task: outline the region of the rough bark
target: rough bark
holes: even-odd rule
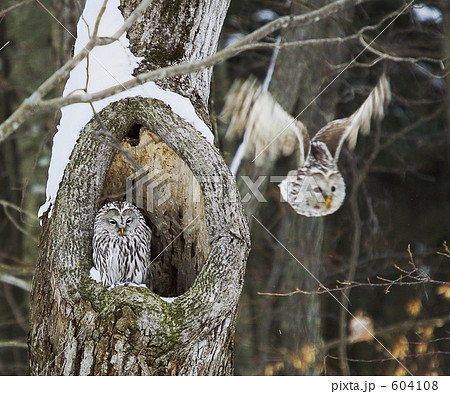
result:
[[[206,221],[210,243],[210,251],[205,264],[189,290],[169,304],[148,289],[129,287],[119,287],[109,291],[89,278],[88,273],[92,263],[91,248],[94,215],[99,206],[107,171],[114,155],[114,149],[99,142],[95,136],[100,130],[98,123],[93,121],[85,128],[66,170],[51,217],[44,222],[41,240],[41,254],[37,268],[32,296],[32,326],[29,340],[30,352],[30,373],[38,374],[231,374],[231,358],[235,312],[242,284],[245,263],[249,245],[249,233],[233,179],[218,152],[200,137],[196,131],[171,112],[168,107],[154,100],[126,99],[105,109],[100,115],[104,124],[119,140],[138,122],[153,131],[187,163],[198,180],[204,196]]]
[[[33,374],[132,375],[226,375],[232,373],[232,356],[234,344],[234,325],[249,246],[249,230],[234,180],[217,150],[204,140],[191,125],[172,112],[169,106],[154,99],[130,98],[112,104],[99,113],[99,119],[93,119],[83,130],[74,150],[60,186],[51,217],[44,218],[41,236],[40,254],[32,291],[29,372]],[[108,290],[88,277],[92,264],[91,247],[94,215],[105,198],[116,192],[123,192],[123,182],[129,169],[114,147],[99,137],[106,129],[123,147],[127,147],[140,167],[148,165],[154,170],[167,171],[166,160],[173,165],[175,172],[181,170],[187,179],[195,177],[204,199],[195,207],[185,203],[190,190],[184,192],[181,186],[171,193],[172,203],[165,211],[144,212],[166,245],[181,238],[186,245],[179,245],[163,258],[162,267],[166,263],[183,273],[174,279],[168,274],[155,277],[166,284],[155,291],[178,297],[170,302],[146,288],[126,286]],[[159,31],[164,38],[168,21],[192,19],[191,32],[179,38],[183,53],[172,61],[185,61],[214,52],[228,2],[216,1],[201,3],[185,0],[171,7],[171,13],[161,11],[169,2],[155,1],[141,22],[128,31],[132,50],[137,54],[150,46]],[[207,116],[206,101],[208,96],[210,71],[184,77],[184,82],[165,81],[165,85],[189,97],[200,97],[194,104],[200,116]],[[190,214],[204,216],[203,230],[193,235],[189,232],[185,212],[179,208],[193,209]],[[122,1],[122,12],[126,17],[136,5],[137,1]],[[204,46],[194,46],[203,33]],[[161,67],[162,59],[151,63],[151,67]],[[179,232],[170,231],[177,221]],[[194,235],[205,239],[192,242]],[[146,70],[144,65],[137,73]]]
[[[199,184],[185,162],[156,135],[143,127],[133,126],[134,129],[141,128],[136,134],[138,139],[126,137],[121,146],[133,157],[132,163],[120,150],[116,153],[106,178],[104,199],[113,200],[127,195],[127,179],[134,179],[139,185],[139,179],[148,174],[148,184],[151,182],[151,187],[145,187],[147,184],[141,184],[140,190],[131,190],[133,202],[142,209],[152,230],[152,253],[153,291],[162,296],[176,296],[185,292],[192,284],[209,252],[209,243],[206,225],[203,200]],[[136,201],[138,194],[142,195],[142,205]]]
[[[230,1],[207,1],[187,0],[177,1],[155,0],[144,15],[129,31],[130,48],[135,55],[145,57],[139,68],[139,73],[184,62],[192,62],[203,59],[216,52],[220,32]],[[205,68],[200,72],[169,78],[157,83],[162,87],[179,93],[190,99],[195,105],[200,117],[209,125],[208,104],[212,68]],[[122,0],[122,11],[126,19],[140,1],[134,0]]]
[[[152,138],[141,138],[133,154],[140,167],[148,166],[156,174],[164,174],[167,178],[165,183],[158,188],[157,193],[164,193],[164,185],[170,189],[170,200],[161,205],[153,204],[153,212],[147,212],[155,236],[152,242],[155,260],[153,272],[155,279],[155,289],[160,295],[173,296],[181,294],[191,286],[195,277],[201,269],[209,248],[202,201],[193,203],[193,196],[201,195],[197,182],[183,160],[162,142]],[[144,58],[136,73],[142,73],[155,69],[186,62],[194,62],[211,55],[216,51],[220,31],[229,3],[228,1],[199,2],[191,0],[186,0],[175,3],[159,0],[153,2],[141,19],[129,29],[130,50],[137,56]],[[210,88],[211,69],[205,69],[199,72],[166,79],[158,82],[161,87],[178,93],[190,99],[198,115],[209,125],[208,100]],[[122,154],[118,152],[112,166],[108,182],[107,193],[114,195],[125,193],[125,179],[135,170],[130,167]],[[131,0],[121,1],[121,10],[125,18],[130,15],[139,2]],[[123,181],[119,184],[118,179]]]

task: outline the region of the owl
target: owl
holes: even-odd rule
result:
[[[93,254],[94,267],[99,271],[101,281],[107,288],[121,283],[129,283],[149,285],[151,280],[150,264],[151,260],[151,230],[147,225],[141,212],[132,204],[128,202],[115,201],[105,204],[98,212],[94,220]]]
[[[231,119],[227,135],[236,138],[244,134],[243,141],[239,149],[240,155],[236,154],[230,167],[232,170],[237,168],[243,156],[242,151],[255,154],[254,163],[262,166],[265,160],[275,160],[279,157],[292,154],[298,148],[300,155],[299,169],[288,172],[287,176],[279,185],[281,197],[290,204],[296,213],[310,217],[326,216],[333,213],[340,208],[345,198],[345,183],[337,164],[344,141],[352,150],[356,144],[358,133],[368,134],[372,118],[380,120],[384,117],[384,110],[391,98],[390,85],[384,73],[361,107],[349,117],[332,121],[319,130],[311,141],[303,123],[294,118],[283,109],[269,93],[250,80],[233,88],[227,98],[222,115]]]
[[[370,127],[370,122],[372,118],[380,120],[384,115],[384,108],[389,102],[391,97],[389,83],[384,73],[378,83],[357,111],[349,117],[332,121],[319,130],[310,142],[306,157],[298,169],[289,172],[287,178],[279,184],[281,196],[287,201],[298,214],[310,217],[326,216],[335,212],[341,207],[345,198],[345,182],[338,168],[337,164],[342,147],[345,141],[352,150],[356,146],[358,132],[368,134]],[[307,133],[304,133],[303,147],[308,145]]]

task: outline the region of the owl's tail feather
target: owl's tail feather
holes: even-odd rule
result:
[[[353,150],[356,145],[358,134],[359,131],[364,135],[369,134],[371,119],[380,120],[385,116],[385,108],[389,103],[391,99],[391,91],[389,81],[384,73],[380,78],[377,84],[365,101],[353,115],[348,119],[351,121],[346,133],[348,146]]]

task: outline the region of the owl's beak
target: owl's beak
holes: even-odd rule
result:
[[[124,235],[124,229],[122,226],[120,229],[121,233],[121,235]]]
[[[331,198],[331,196],[327,196],[325,201],[326,205],[326,208],[329,209],[330,209],[331,205],[332,196]]]

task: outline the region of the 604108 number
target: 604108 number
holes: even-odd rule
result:
[[[438,390],[438,382],[436,381],[424,381],[419,380],[415,381],[393,381],[392,384],[392,390],[398,390],[402,391],[407,390],[413,390],[417,391],[426,390],[424,391],[433,390]]]

